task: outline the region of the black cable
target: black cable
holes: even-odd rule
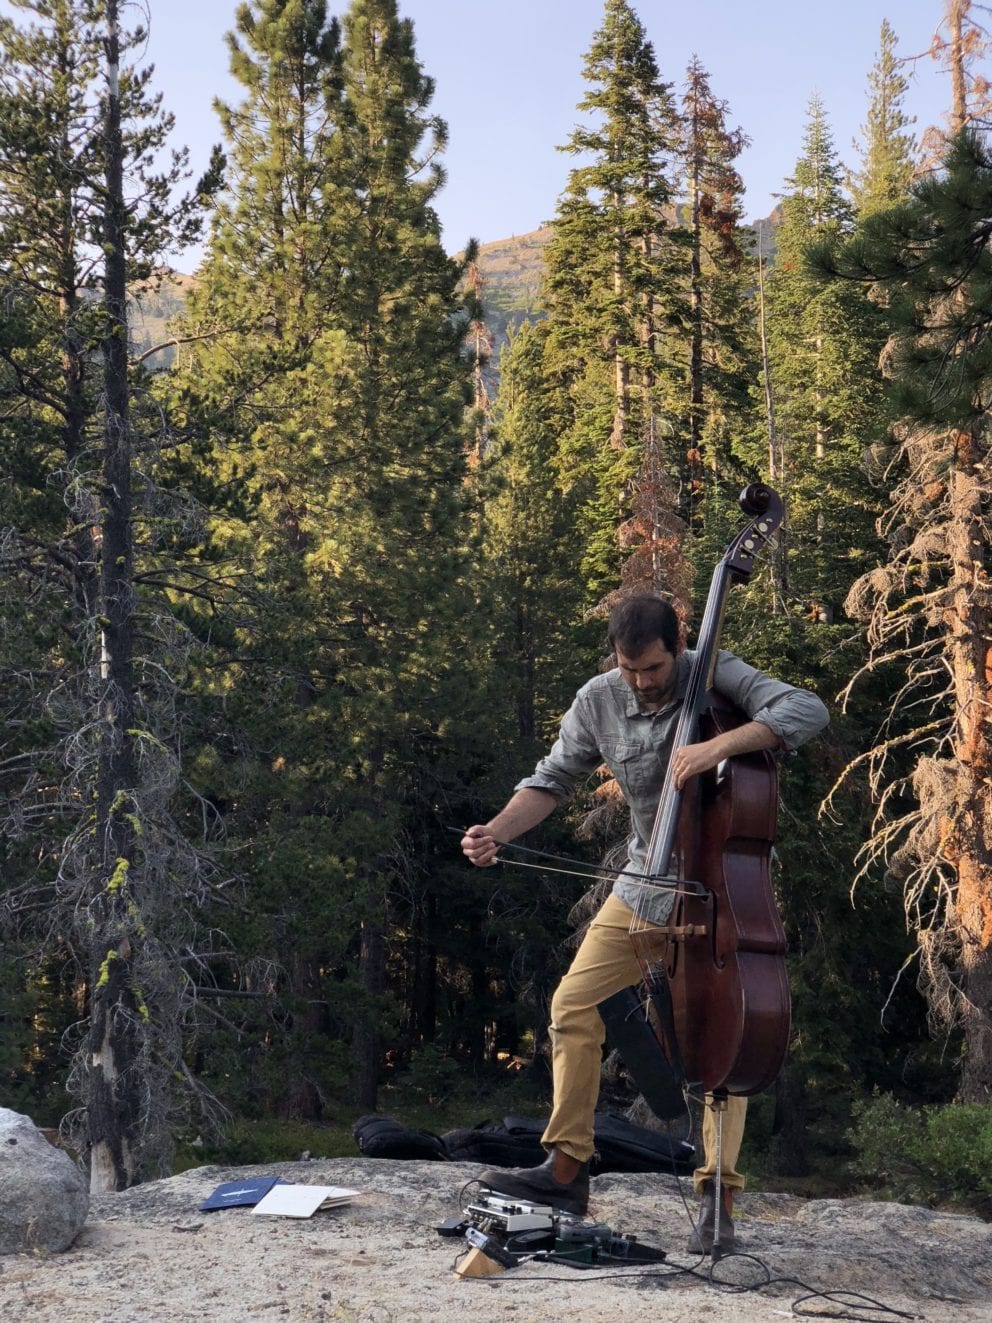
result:
[[[711,1264],[708,1276],[709,1282],[717,1289],[733,1294],[740,1294],[760,1290],[773,1285],[791,1285],[798,1286],[807,1293],[792,1302],[792,1313],[798,1317],[823,1318],[864,1319],[864,1314],[843,1314],[821,1311],[801,1311],[796,1307],[809,1300],[822,1299],[830,1302],[847,1303],[848,1308],[859,1310],[872,1310],[895,1318],[916,1319],[922,1316],[896,1309],[861,1293],[842,1290],[820,1290],[798,1278],[786,1276],[773,1277],[764,1261],[756,1255],[732,1251]],[[740,1284],[720,1281],[714,1274],[720,1264],[734,1259],[749,1260],[758,1265],[764,1275],[761,1281]],[[847,1296],[848,1302],[840,1301],[841,1296]]]
[[[773,1285],[791,1284],[800,1287],[808,1293],[791,1302],[792,1313],[799,1318],[830,1318],[854,1321],[858,1323],[877,1323],[864,1310],[890,1318],[917,1320],[924,1316],[896,1309],[861,1293],[844,1291],[816,1290],[800,1279],[791,1277],[771,1277],[765,1264],[754,1255],[731,1253],[716,1262],[721,1263],[734,1258],[751,1259],[765,1269],[764,1281],[747,1284],[721,1282],[713,1277],[715,1262],[705,1274],[695,1267],[673,1263],[665,1270],[623,1272],[620,1264],[615,1270],[583,1278],[583,1282],[639,1280],[658,1279],[660,1285],[666,1279],[691,1276],[726,1293],[741,1294],[759,1291]],[[847,1309],[863,1312],[846,1312],[801,1310],[798,1306],[815,1299],[840,1304]],[[575,1268],[588,1268],[588,1265],[571,1262],[556,1254],[535,1254],[527,1262],[542,1261]],[[528,1285],[534,1282],[561,1282],[567,1279],[561,1276],[529,1275],[516,1280],[517,1285]]]
[[[585,1282],[634,1280],[639,1282],[654,1279],[660,1284],[681,1277],[696,1278],[717,1290],[731,1294],[747,1294],[778,1285],[794,1285],[806,1292],[791,1302],[792,1314],[798,1318],[826,1318],[848,1320],[858,1323],[878,1323],[877,1314],[884,1319],[918,1320],[923,1316],[894,1308],[862,1293],[843,1290],[817,1289],[801,1279],[787,1276],[773,1277],[764,1261],[755,1255],[733,1251],[712,1262],[705,1272],[700,1265],[683,1265],[672,1261],[662,1269],[654,1268],[649,1271],[623,1271],[636,1265],[629,1259],[618,1261],[610,1271],[584,1276]],[[750,1260],[759,1267],[762,1275],[760,1280],[742,1283],[723,1281],[715,1275],[720,1265],[735,1260]],[[601,1263],[589,1264],[570,1259],[562,1251],[538,1251],[520,1260],[531,1263],[539,1261],[586,1271],[605,1266]],[[807,1310],[799,1308],[813,1299],[841,1306],[843,1311]],[[529,1275],[516,1281],[523,1286],[536,1281],[561,1282],[564,1277]]]
[[[662,1270],[622,1271],[636,1266],[630,1259],[620,1260],[612,1270],[584,1277],[583,1281],[626,1280],[673,1279],[677,1277],[697,1278],[718,1290],[732,1294],[743,1294],[776,1285],[794,1285],[806,1293],[791,1302],[792,1314],[798,1318],[827,1318],[850,1320],[854,1323],[878,1323],[868,1312],[884,1315],[884,1319],[918,1320],[921,1315],[899,1310],[858,1292],[814,1288],[801,1279],[786,1276],[772,1277],[767,1264],[756,1255],[731,1250],[712,1262],[704,1273],[700,1265],[709,1255],[705,1252],[699,1255],[695,1265],[681,1265],[672,1261]],[[761,1280],[745,1283],[722,1281],[715,1275],[720,1264],[734,1260],[751,1260],[761,1271]],[[561,1251],[539,1251],[521,1258],[521,1262],[542,1261],[587,1271],[604,1265],[583,1263],[563,1257]],[[684,1177],[675,1169],[676,1161],[672,1156],[672,1172],[691,1227],[695,1225],[684,1187]],[[804,1310],[799,1307],[812,1300],[822,1300],[853,1312],[841,1312],[821,1310]],[[520,1284],[538,1281],[561,1282],[563,1277],[528,1276],[517,1280]],[[464,1184],[458,1202],[463,1204],[466,1189],[481,1182],[474,1178]],[[671,1140],[671,1121],[665,1127]],[[688,1110],[692,1128],[692,1112]],[[492,1279],[465,1279],[490,1281]]]

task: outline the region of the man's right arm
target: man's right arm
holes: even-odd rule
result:
[[[539,824],[552,812],[558,802],[557,796],[547,791],[528,787],[516,791],[501,811],[485,825],[476,825],[468,828],[461,842],[463,853],[476,866],[485,867],[495,864],[498,850],[497,840],[510,841]]]
[[[469,861],[478,866],[489,866],[496,862],[497,849],[496,840],[511,841],[542,822],[560,802],[568,798],[580,781],[594,770],[601,760],[596,737],[585,717],[582,699],[585,690],[581,690],[563,718],[557,740],[547,756],[540,760],[533,775],[518,784],[512,797],[501,811],[486,824],[468,828],[462,840],[462,848]]]

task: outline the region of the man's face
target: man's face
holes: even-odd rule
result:
[[[657,640],[636,657],[629,657],[618,648],[615,653],[622,677],[635,692],[642,706],[650,710],[659,708],[671,700],[676,690],[677,658],[682,649],[681,642],[673,655],[661,642]]]

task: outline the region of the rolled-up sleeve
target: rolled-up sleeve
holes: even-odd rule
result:
[[[750,719],[768,726],[780,739],[787,750],[794,750],[826,726],[829,720],[827,708],[815,694],[777,681],[748,665],[732,653],[720,651],[714,674],[714,688],[746,713]]]
[[[513,789],[532,788],[547,791],[560,800],[568,798],[579,783],[591,774],[602,761],[597,741],[590,728],[586,706],[580,693],[562,720],[558,737],[548,754],[538,762],[533,775],[520,781]]]

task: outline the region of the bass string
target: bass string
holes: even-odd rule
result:
[[[669,873],[672,849],[666,843],[670,838],[674,845],[675,823],[681,804],[682,792],[674,786],[672,764],[676,752],[696,739],[699,714],[709,674],[722,612],[714,603],[720,595],[716,590],[727,570],[728,555],[726,553],[714,569],[713,578],[700,628],[698,649],[687,682],[685,695],[663,783],[648,852],[646,870],[651,874]],[[642,891],[636,901],[629,931],[632,938],[654,926],[646,917],[649,893]]]

